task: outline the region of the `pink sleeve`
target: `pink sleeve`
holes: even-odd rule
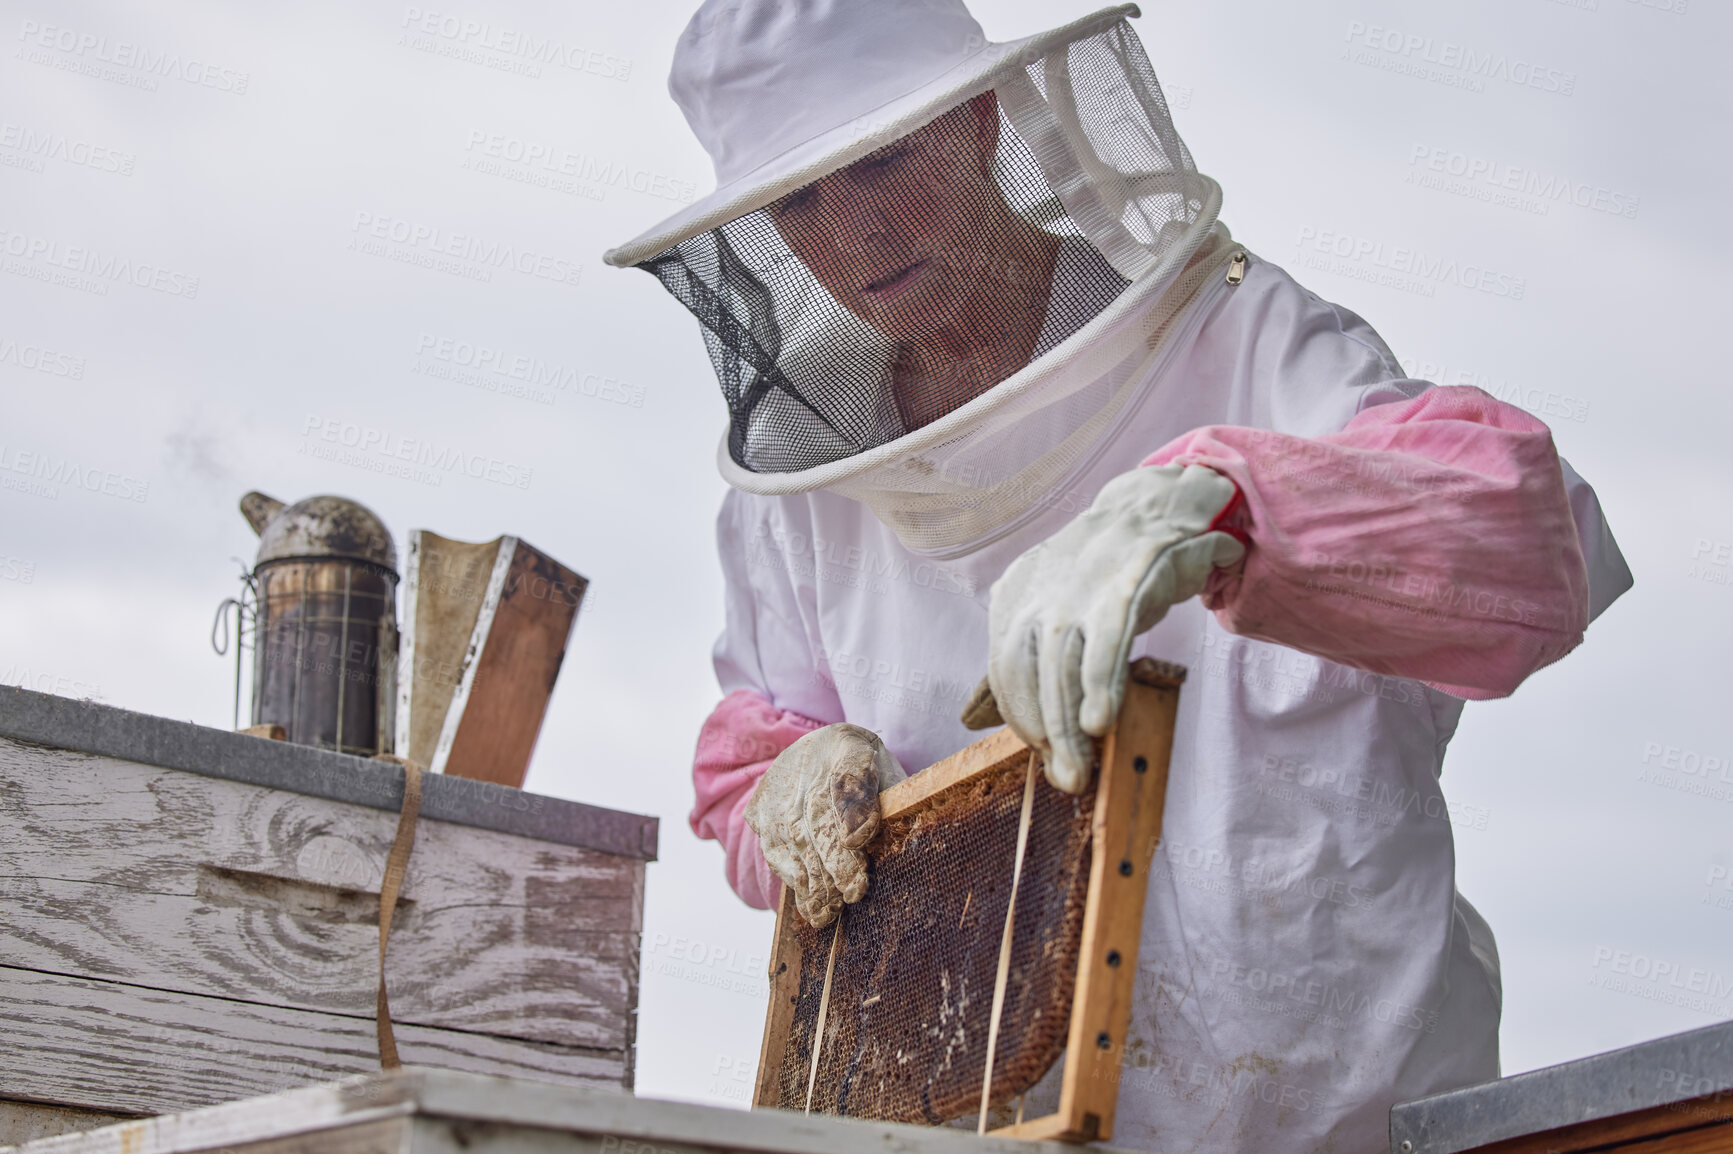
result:
[[[781,710],[757,692],[741,689],[728,694],[706,721],[699,735],[693,769],[696,803],[688,821],[694,833],[701,839],[721,841],[725,852],[725,873],[730,886],[747,905],[761,909],[772,909],[779,894],[779,883],[771,873],[760,849],[758,837],[745,822],[744,810],[755,786],[776,756],[800,737],[823,725],[792,711]]]
[[[1243,532],[1250,546],[1243,564],[1214,573],[1203,597],[1226,629],[1370,671],[1421,680],[1455,696],[1481,700],[1509,695],[1524,678],[1579,645],[1588,621],[1588,578],[1557,455],[1548,428],[1532,416],[1473,387],[1435,387],[1408,401],[1363,410],[1340,432],[1310,439],[1245,427],[1217,426],[1196,429],[1158,450],[1144,464],[1205,464],[1233,479],[1244,500],[1221,527]]]

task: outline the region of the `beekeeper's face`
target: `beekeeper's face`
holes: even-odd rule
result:
[[[1021,262],[1008,261],[1002,245],[1010,212],[991,170],[999,133],[997,99],[989,91],[857,162],[795,191],[770,206],[769,214],[787,244],[840,303],[895,339],[916,340],[943,327],[969,296],[993,291],[990,281],[1016,275]]]

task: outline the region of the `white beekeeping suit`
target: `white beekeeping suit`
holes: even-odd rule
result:
[[[866,885],[838,840],[861,832],[847,811],[784,830],[774,811],[830,772],[817,750],[856,746],[851,781],[865,792],[969,744],[957,713],[983,674],[1035,690],[1005,712],[1058,771],[1079,725],[1074,656],[1036,653],[1048,637],[1186,664],[1163,833],[1149,885],[1113,1146],[1154,1150],[1379,1151],[1393,1102],[1496,1075],[1500,985],[1492,931],[1454,887],[1453,826],[1479,817],[1445,805],[1438,776],[1465,699],[1498,696],[1565,651],[1631,581],[1590,488],[1557,459],[1543,425],[1481,393],[1408,380],[1373,329],[1235,244],[1217,219],[1221,190],[1193,166],[1122,6],[1013,44],[990,44],[957,0],[711,0],[682,34],[669,87],[716,165],[718,190],[606,258],[650,271],[698,317],[729,413],[717,460],[731,486],[717,525],[728,612],[715,660],[725,697],[699,739],[694,831],[725,843],[730,884],[751,904],[768,906],[782,878],[816,921]],[[1137,558],[1124,595],[1091,593],[1090,560]]]

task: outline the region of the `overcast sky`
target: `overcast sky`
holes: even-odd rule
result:
[[[404,540],[412,527],[472,541],[517,533],[592,579],[530,774],[531,790],[662,817],[661,860],[649,869],[639,1036],[639,1093],[744,1104],[760,1037],[770,916],[744,909],[725,887],[720,851],[687,831],[690,755],[699,724],[718,698],[708,653],[723,618],[711,523],[723,490],[712,460],[724,413],[693,320],[644,272],[607,269],[598,256],[712,187],[710,167],[664,90],[671,48],[691,4],[470,0],[358,5],[317,0],[149,5],[0,0],[0,680],[216,726],[231,725],[232,665],[209,650],[210,617],[256,546],[235,501],[253,487],[288,501],[327,491],[364,501]],[[1458,825],[1459,885],[1494,925],[1503,958],[1507,1074],[1733,1016],[1733,392],[1728,389],[1729,137],[1733,10],[1719,0],[1187,1],[1150,4],[1137,26],[1199,166],[1224,186],[1223,219],[1249,248],[1372,322],[1416,377],[1483,387],[1546,418],[1564,454],[1596,488],[1637,580],[1573,654],[1503,702],[1470,705],[1446,763],[1445,794],[1474,821]],[[383,452],[330,456],[350,436],[485,458],[495,479],[387,470]],[[1077,1],[980,0],[974,10],[994,40],[1026,35],[1090,11]],[[1388,275],[1398,248],[1485,271],[1503,292]],[[507,31],[554,39],[577,66],[534,65],[497,48]],[[42,454],[104,479],[93,491],[29,475]],[[494,369],[523,358],[549,366],[562,387],[532,387]],[[476,258],[493,245],[531,256],[521,272]],[[1695,978],[1695,991],[1652,977],[1661,963]]]

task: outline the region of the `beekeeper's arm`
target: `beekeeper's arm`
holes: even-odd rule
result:
[[[794,886],[798,911],[813,925],[827,924],[845,901],[859,900],[868,881],[863,847],[878,829],[878,792],[906,774],[874,733],[854,725],[818,720],[844,714],[833,686],[813,674],[817,665],[781,544],[747,498],[730,492],[718,520],[718,542],[726,588],[726,624],[713,656],[725,697],[701,728],[693,769],[696,803],[689,819],[694,834],[723,844],[727,882],[752,908],[771,909],[779,895],[779,877]]]
[[[1617,554],[1589,487],[1564,469],[1546,425],[1526,412],[1468,386],[1429,389],[1411,400],[1364,409],[1339,433],[1312,439],[1226,426],[1198,429],[1155,452],[1145,464],[1200,464],[1233,481],[1242,503],[1226,520],[1251,541],[1243,562],[1214,572],[1203,590],[1204,602],[1233,633],[1288,645],[1361,669],[1421,680],[1454,696],[1477,700],[1507,696],[1529,675],[1578,646],[1594,609],[1587,552]]]
[[[1232,425],[1199,428],[1153,453],[1141,468],[1109,481],[1090,511],[1015,561],[991,592],[989,677],[1003,716],[1027,741],[1049,750],[1049,777],[1062,788],[1082,789],[1091,761],[1090,737],[1105,735],[1121,705],[1129,644],[1178,601],[1200,593],[1226,629],[1371,671],[1418,680],[1471,700],[1499,697],[1579,644],[1589,619],[1630,585],[1630,575],[1602,520],[1592,491],[1560,462],[1545,424],[1476,388],[1431,388],[1408,400],[1387,388],[1368,390],[1365,406],[1340,432],[1309,438]]]

